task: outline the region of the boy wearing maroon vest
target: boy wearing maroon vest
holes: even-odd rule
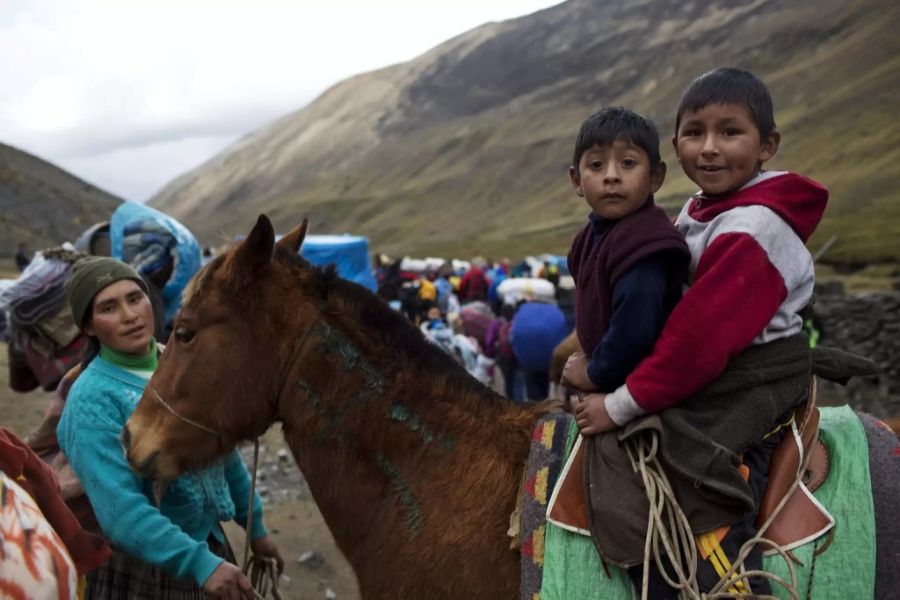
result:
[[[584,198],[591,210],[587,223],[575,237],[568,255],[568,264],[576,286],[576,332],[584,354],[572,355],[564,369],[563,380],[570,386],[581,390],[610,393],[623,384],[626,377],[652,349],[669,313],[677,302],[690,260],[686,244],[663,210],[654,204],[653,195],[665,180],[666,164],[660,160],[658,135],[655,125],[640,115],[621,107],[605,108],[591,116],[581,125],[569,173],[577,195]],[[590,436],[599,432],[584,413],[576,418],[582,434]],[[586,403],[602,402],[602,394],[588,394]]]

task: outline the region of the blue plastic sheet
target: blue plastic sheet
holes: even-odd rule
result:
[[[340,276],[375,291],[377,286],[372,270],[370,258],[368,238],[359,236],[343,235],[307,235],[299,253],[310,263],[317,265],[335,264]]]
[[[567,256],[559,255],[547,254],[543,254],[540,258],[546,262],[556,265],[559,269],[561,275],[569,275],[568,265],[568,261]]]
[[[175,270],[162,291],[166,322],[171,324],[180,307],[181,294],[190,279],[201,267],[201,253],[198,241],[189,230],[174,218],[148,206],[131,202],[125,202],[114,211],[110,221],[110,233],[111,253],[113,257],[123,259],[123,237],[126,226],[137,221],[152,219],[165,226],[177,239]]]

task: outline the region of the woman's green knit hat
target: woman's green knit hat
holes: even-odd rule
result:
[[[144,292],[148,294],[147,285],[137,272],[129,265],[119,260],[109,257],[89,256],[78,260],[74,265],[72,273],[66,284],[66,292],[69,305],[76,325],[80,328],[84,326],[86,317],[90,312],[93,300],[97,293],[113,283],[125,279],[130,279],[136,282]]]

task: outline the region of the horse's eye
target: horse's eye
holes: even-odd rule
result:
[[[173,334],[176,340],[181,343],[188,343],[195,337],[195,332],[191,330],[184,326],[177,326],[174,331]]]

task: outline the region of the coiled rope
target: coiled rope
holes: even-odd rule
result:
[[[708,593],[700,592],[697,577],[697,549],[693,533],[688,520],[679,506],[667,477],[658,459],[658,433],[650,430],[650,437],[643,436],[626,440],[625,445],[633,470],[641,475],[650,507],[645,545],[642,584],[642,600],[647,600],[650,560],[655,561],[662,576],[668,585],[679,591],[680,598],[687,600],[717,600],[748,597],[749,593],[734,591],[739,584],[749,590],[749,578],[757,576],[765,578],[783,587],[793,600],[800,600],[797,591],[797,576],[791,559],[784,548],[763,536],[802,480],[802,474],[808,466],[812,453],[807,453],[792,485],[754,537],[743,543],[731,567]],[[766,546],[776,551],[786,562],[790,575],[790,584],[777,575],[761,570],[746,570],[743,563],[756,545]],[[662,560],[662,547],[675,573],[670,574]],[[756,598],[776,599],[775,596],[757,594]]]

